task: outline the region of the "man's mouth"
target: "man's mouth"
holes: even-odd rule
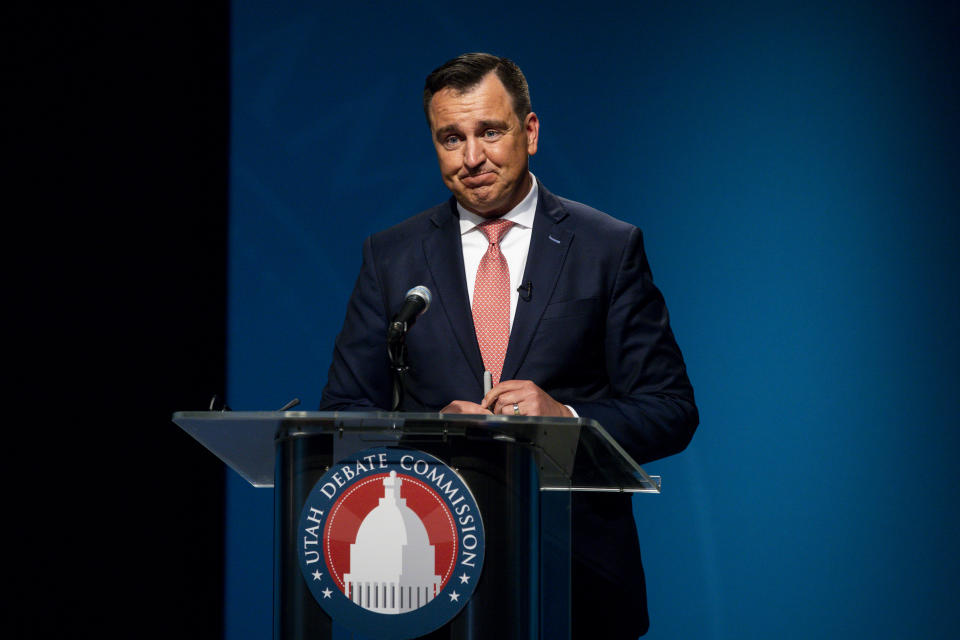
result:
[[[474,188],[491,185],[496,181],[496,174],[488,171],[482,173],[464,176],[460,178],[460,182],[469,188]]]

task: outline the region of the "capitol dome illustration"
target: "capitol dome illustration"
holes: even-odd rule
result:
[[[397,614],[414,610],[429,603],[440,589],[441,576],[435,574],[435,546],[430,544],[426,528],[418,515],[406,505],[406,500],[400,497],[400,488],[403,481],[394,470],[383,479],[384,497],[380,498],[378,506],[368,513],[358,529],[355,542],[350,545],[350,572],[343,575],[346,595],[356,604],[370,611],[387,614]]]

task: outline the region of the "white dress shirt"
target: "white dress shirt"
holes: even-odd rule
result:
[[[510,324],[511,330],[519,298],[518,289],[521,285],[531,239],[534,220],[538,199],[538,187],[536,178],[531,173],[532,185],[529,192],[520,203],[501,217],[514,223],[500,240],[500,250],[507,262],[510,278]],[[480,262],[489,245],[488,237],[477,227],[488,219],[466,210],[458,201],[457,208],[459,212],[463,259],[469,299],[472,307],[476,277]]]

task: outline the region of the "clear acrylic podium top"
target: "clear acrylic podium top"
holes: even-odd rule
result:
[[[371,447],[402,443],[410,447],[419,442],[461,438],[498,441],[527,448],[532,452],[538,466],[541,491],[599,491],[660,493],[660,477],[648,475],[596,421],[582,418],[553,418],[518,416],[486,416],[430,413],[346,412],[240,412],[176,412],[172,420],[255,487],[272,487],[274,483],[275,436],[282,429],[286,434],[307,435],[327,435],[335,438],[359,439]]]

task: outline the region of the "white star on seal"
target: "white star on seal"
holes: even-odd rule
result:
[[[331,597],[332,591],[328,588],[327,588],[322,591],[323,595],[324,598],[327,599]]]
[[[459,576],[461,583],[461,584],[465,584],[469,583],[469,581],[470,577],[466,574],[465,573],[460,576]]]
[[[315,571],[312,575],[314,580],[320,580],[322,575],[321,572],[317,571]]]
[[[451,602],[458,602],[459,600],[459,595],[456,591],[452,591],[449,595],[450,595],[450,598]]]

